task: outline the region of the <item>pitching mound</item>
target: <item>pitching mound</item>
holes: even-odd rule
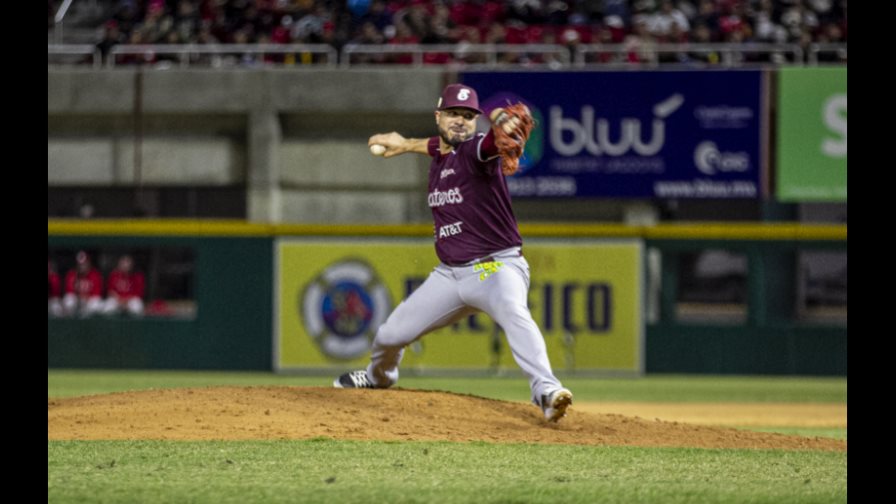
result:
[[[754,432],[673,422],[653,421],[615,414],[599,414],[577,411],[574,404],[566,417],[556,424],[548,424],[542,418],[540,410],[532,405],[443,392],[396,389],[382,390],[347,390],[301,387],[212,387],[208,388],[153,390],[61,399],[48,399],[48,440],[146,439],[163,440],[223,440],[327,438],[361,440],[432,440],[668,447],[846,450],[846,441]]]

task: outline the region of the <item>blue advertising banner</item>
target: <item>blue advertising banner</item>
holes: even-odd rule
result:
[[[760,196],[762,167],[761,146],[761,73],[756,71],[639,71],[635,72],[468,72],[462,74],[461,81],[477,90],[481,106],[487,113],[504,103],[522,101],[529,106],[538,123],[527,146],[520,173],[507,179],[513,196],[558,197],[563,196],[641,198],[756,198]]]

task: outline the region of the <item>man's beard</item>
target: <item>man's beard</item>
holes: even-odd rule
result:
[[[462,134],[452,132],[439,127],[439,134],[443,141],[447,144],[453,147],[457,147],[458,145],[472,137],[472,133],[467,133],[465,130]]]

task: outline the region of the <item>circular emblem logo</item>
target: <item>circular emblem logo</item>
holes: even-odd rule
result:
[[[349,360],[360,357],[368,351],[376,331],[385,320],[391,309],[391,300],[388,290],[369,265],[360,260],[348,259],[330,265],[305,288],[302,298],[301,309],[306,330],[324,354],[334,359]]]

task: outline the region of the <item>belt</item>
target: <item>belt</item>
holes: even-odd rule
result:
[[[488,255],[474,260],[462,263],[446,263],[448,266],[453,267],[471,266],[476,264],[494,262],[498,259],[492,255]],[[519,250],[518,258],[523,256],[522,250]]]

